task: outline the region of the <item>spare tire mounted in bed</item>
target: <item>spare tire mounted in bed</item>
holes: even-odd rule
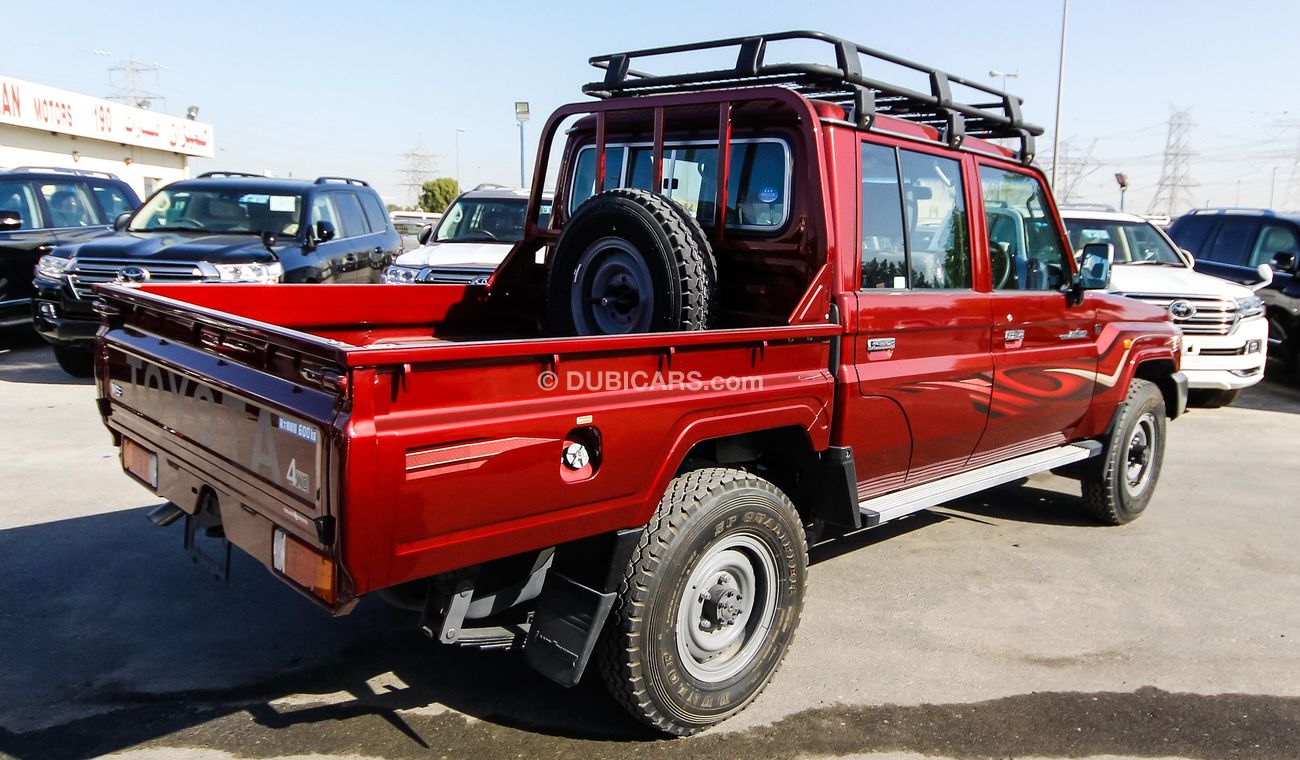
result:
[[[564,227],[553,257],[548,282],[548,315],[552,333],[560,335],[605,335],[706,329],[716,280],[714,257],[698,221],[670,199],[643,190],[619,189],[599,193],[581,204]]]

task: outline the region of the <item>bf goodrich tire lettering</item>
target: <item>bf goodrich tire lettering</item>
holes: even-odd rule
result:
[[[806,572],[806,543],[798,513],[785,494],[769,482],[739,469],[709,468],[687,472],[673,481],[644,533],[628,569],[599,650],[601,671],[612,694],[633,716],[662,731],[676,735],[690,735],[741,710],[762,691],[782,661],[800,619]]]

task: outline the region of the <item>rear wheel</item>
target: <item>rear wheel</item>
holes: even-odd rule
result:
[[[1238,394],[1238,390],[1193,389],[1189,394],[1188,405],[1200,408],[1218,408],[1229,405],[1233,402]]]
[[[92,377],[94,373],[93,352],[90,348],[77,345],[53,345],[53,352],[56,360],[60,367],[69,375],[80,378]]]
[[[714,258],[697,220],[681,211],[671,200],[642,190],[620,189],[600,193],[583,203],[566,224],[553,257],[548,285],[548,315],[553,333],[568,335],[604,335],[706,329],[716,282]]]
[[[1155,489],[1162,463],[1165,444],[1166,420],[1164,400],[1159,388],[1149,381],[1134,379],[1100,457],[1090,462],[1081,479],[1085,504],[1094,517],[1104,523],[1115,525],[1131,522],[1144,511]]]
[[[601,644],[601,668],[610,691],[635,718],[673,735],[691,735],[740,711],[761,692],[776,671],[790,645],[801,614],[807,561],[805,539],[799,517],[788,498],[769,482],[738,469],[708,468],[686,473],[674,479],[647,528],[627,572]]]

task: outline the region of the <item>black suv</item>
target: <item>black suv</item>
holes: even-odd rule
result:
[[[361,180],[324,176],[312,181],[268,178],[257,175],[214,171],[194,179],[175,182],[156,192],[132,215],[123,214],[114,222],[118,235],[59,247],[40,259],[36,270],[34,316],[37,330],[53,345],[59,364],[72,375],[89,375],[92,370],[90,349],[99,323],[93,309],[93,284],[108,282],[207,282],[378,283],[383,270],[401,251],[401,241],[376,190]]]
[[[22,167],[11,170],[0,170],[0,328],[30,324],[31,319],[32,277],[37,260],[58,245],[77,242],[112,234],[112,222],[122,212],[136,209],[140,199],[128,185],[115,176],[107,173],[46,167]]]
[[[1265,302],[1270,327],[1269,344],[1271,357],[1281,361],[1295,380],[1300,382],[1300,281],[1296,267],[1300,260],[1300,215],[1278,213],[1268,210],[1234,209],[1196,209],[1175,221],[1168,232],[1175,242],[1195,256],[1195,270],[1249,286],[1259,282],[1258,266],[1267,263],[1274,271],[1272,282],[1257,293]]]

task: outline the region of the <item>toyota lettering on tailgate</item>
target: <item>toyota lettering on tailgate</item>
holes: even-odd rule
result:
[[[123,355],[124,372],[117,373],[125,382],[115,379],[110,382],[110,393],[113,399],[161,424],[164,428],[243,466],[306,501],[314,503],[319,481],[317,475],[317,449],[320,433],[315,425],[288,417],[207,385],[136,356]]]

